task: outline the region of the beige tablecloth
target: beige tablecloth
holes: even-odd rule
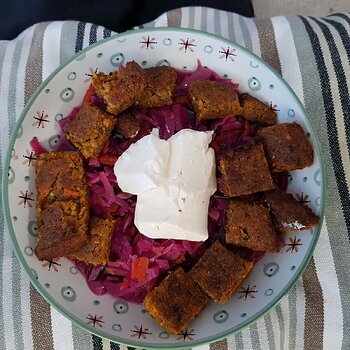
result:
[[[265,20],[249,19],[235,14],[204,8],[192,7],[175,10],[165,14],[146,26],[178,26],[199,29],[217,34],[232,40],[254,52],[274,67],[292,87],[306,107],[322,145],[328,181],[326,215],[320,239],[310,264],[300,280],[273,310],[248,328],[217,343],[201,346],[200,349],[317,349],[350,349],[350,246],[349,242],[350,226],[350,160],[349,156],[350,136],[350,37],[350,14],[337,14],[322,18],[296,17],[276,17]],[[26,102],[39,84],[61,63],[83,48],[112,34],[110,30],[94,24],[70,21],[62,22],[40,23],[28,29],[13,41],[0,41],[0,156],[2,165],[11,132]],[[122,349],[126,348],[91,335],[72,324],[46,303],[30,284],[26,275],[17,262],[7,235],[2,211],[0,221],[0,349],[36,349],[76,349]]]

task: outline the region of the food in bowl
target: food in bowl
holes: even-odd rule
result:
[[[37,221],[40,228],[40,238],[34,252],[40,260],[49,259],[53,257],[64,256],[77,250],[86,242],[89,219],[88,189],[85,177],[85,171],[81,154],[77,152],[49,152],[41,155],[36,164],[36,182],[37,194],[36,209]]]
[[[75,109],[69,117],[59,122],[66,138],[56,151],[45,154],[43,149],[37,146],[39,162],[45,170],[45,159],[80,157],[79,175],[86,178],[62,196],[49,192],[44,194],[50,199],[48,205],[55,208],[55,225],[46,225],[38,213],[39,248],[45,242],[50,245],[52,239],[61,250],[51,249],[45,256],[37,254],[39,259],[64,256],[76,259],[76,265],[86,278],[90,288],[97,294],[107,293],[135,302],[143,302],[147,311],[171,333],[178,333],[184,330],[210,299],[222,303],[227,301],[251,271],[255,260],[265,252],[277,252],[279,243],[278,233],[318,226],[319,218],[291,196],[278,196],[279,191],[285,194],[286,170],[300,169],[313,163],[313,150],[305,134],[297,124],[276,124],[276,113],[261,101],[246,94],[240,94],[234,83],[199,65],[196,71],[183,73],[168,67],[160,67],[144,70],[134,62],[130,62],[112,74],[96,73],[84,99],[83,106]],[[116,177],[113,168],[132,146],[148,137],[155,128],[160,139],[171,142],[171,138],[187,129],[196,134],[211,133],[210,148],[215,154],[215,171],[218,189],[206,204],[208,239],[204,241],[178,240],[170,236],[163,239],[153,239],[136,229],[134,218],[137,204],[136,193],[126,193]],[[58,235],[53,230],[72,218],[78,218],[75,223],[76,231],[84,231],[75,246],[64,251],[65,231]],[[87,185],[89,190],[89,204],[65,208],[70,203],[76,204],[78,191],[84,191]],[[43,177],[37,164],[36,179],[38,194]],[[48,180],[55,186],[60,174],[52,170]],[[71,187],[75,177],[68,172],[65,182]],[[84,225],[79,225],[78,219],[84,214]],[[40,204],[38,208],[46,210],[46,203]],[[186,307],[192,300],[196,300],[190,308]],[[190,167],[188,172],[197,170]],[[155,188],[147,188],[143,193]],[[163,170],[167,172],[166,163]],[[285,147],[284,140],[289,144]]]

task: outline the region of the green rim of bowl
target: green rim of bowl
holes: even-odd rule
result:
[[[130,346],[151,349],[157,349],[161,348],[172,349],[183,349],[191,347],[198,346],[219,340],[243,329],[259,319],[279,303],[282,297],[289,292],[299,279],[310,261],[319,237],[324,217],[325,193],[325,186],[326,182],[324,166],[324,161],[318,138],[313,129],[309,118],[304,107],[295,93],[280,75],[277,71],[255,54],[243,47],[231,41],[216,35],[192,29],[165,27],[159,27],[157,28],[147,28],[129,31],[124,33],[117,34],[93,44],[74,55],[71,59],[61,65],[42,82],[27,103],[17,122],[12,134],[6,156],[3,172],[2,192],[3,194],[2,204],[4,209],[5,219],[16,256],[30,278],[31,282],[47,302],[55,308],[68,319],[90,333],[107,339],[111,341]],[[320,163],[320,169],[322,181],[321,193],[320,218],[320,224],[317,228],[309,247],[308,251],[293,278],[277,296],[265,307],[261,310],[257,314],[241,323],[239,327],[234,327],[230,329],[213,336],[196,341],[192,341],[188,343],[170,344],[163,344],[138,342],[118,337],[113,337],[106,333],[90,327],[82,321],[60,306],[56,301],[32,275],[28,266],[19,248],[15,235],[10,215],[8,196],[8,179],[7,174],[9,167],[11,156],[11,151],[15,143],[16,136],[28,111],[38,96],[45,88],[48,84],[62,69],[88,51],[108,41],[135,33],[156,32],[158,31],[167,32],[191,33],[206,36],[209,38],[220,40],[230,45],[236,46],[261,64],[266,66],[274,76],[284,84],[295,99],[306,116],[305,122],[309,130],[313,140]]]

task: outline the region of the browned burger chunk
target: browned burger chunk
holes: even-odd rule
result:
[[[98,96],[102,98],[107,104],[107,111],[112,114],[116,115],[122,112],[134,104],[140,97],[147,84],[147,79],[146,74],[142,68],[134,61],[126,63],[125,67],[108,75],[101,73],[94,74],[92,78],[92,84],[94,87]]]
[[[109,260],[109,256],[112,236],[114,231],[115,221],[113,218],[107,218],[105,219],[96,217],[92,217],[90,221],[89,228],[89,233],[87,238],[87,242],[79,249],[68,256],[69,258],[78,260],[83,261],[89,264],[98,265],[106,265]]]
[[[219,161],[219,169],[222,175],[222,176],[219,180],[224,195],[232,197],[246,195],[262,191],[272,190],[275,187],[271,176],[265,156],[262,144],[258,143],[248,148],[238,148],[234,150],[225,158]]]
[[[225,233],[226,243],[248,248],[255,251],[278,252],[277,235],[268,209],[261,204],[234,199],[230,201],[226,215],[226,226]]]
[[[286,123],[284,124],[279,124],[259,130],[257,134],[263,143],[266,154],[270,167],[273,172],[282,172],[300,169],[313,165],[314,155],[313,149],[305,133],[299,124],[295,123],[290,124]]]
[[[40,209],[40,214],[38,222],[39,240],[35,250],[37,257],[41,260],[45,259],[47,260],[67,255],[75,251],[85,244],[87,237],[86,233],[87,229],[88,209],[80,207],[79,201],[68,200],[66,201],[56,201],[46,205]]]
[[[39,156],[35,164],[37,196],[36,206],[37,220],[39,239],[35,252],[38,258],[42,260],[55,258],[69,254],[83,246],[87,239],[87,231],[89,218],[88,195],[88,191],[85,176],[85,171],[82,156],[76,152],[49,152]]]
[[[208,299],[196,283],[192,280],[190,276],[184,272],[180,267],[176,271],[172,272],[161,282],[159,286],[155,288],[147,294],[144,300],[144,306],[148,313],[163,327],[170,333],[174,334],[178,334],[184,331],[188,327],[190,323],[201,311],[206,304]]]
[[[254,264],[237,256],[222,245],[219,241],[215,241],[194,266],[189,273],[193,280],[198,283],[198,284],[205,293],[215,301],[219,303],[225,303],[230,299],[232,295],[246,278],[252,269]]]
[[[82,153],[85,158],[96,157],[100,154],[112,131],[116,122],[114,118],[94,105],[86,104],[81,108],[76,117],[68,126],[65,131],[65,137]]]
[[[264,103],[256,98],[246,93],[240,96],[240,102],[243,109],[243,116],[254,123],[265,125],[272,125],[276,124],[277,119],[276,112],[272,110],[269,106]]]
[[[136,136],[140,130],[140,126],[137,120],[133,114],[129,112],[123,112],[122,114],[118,115],[117,128],[118,131],[126,138],[132,138]]]
[[[292,195],[284,192],[276,188],[277,189],[265,193],[265,199],[272,213],[274,223],[278,231],[283,232],[311,229],[311,227],[319,225],[320,221],[319,217],[315,214],[313,212],[308,206],[301,203]]]
[[[175,68],[168,67],[162,66],[164,67],[157,67],[146,69],[145,70],[147,77],[148,82],[147,86],[137,101],[137,105],[142,108],[154,107],[158,107],[166,105],[170,105],[173,103],[172,99],[174,91],[176,86],[177,74]]]
[[[36,204],[38,210],[47,202],[52,202],[58,200],[80,200],[82,205],[87,205],[87,187],[85,179],[85,171],[82,156],[77,152],[49,152],[40,155],[35,163],[37,198]]]
[[[195,81],[190,84],[188,92],[190,99],[197,117],[199,119],[211,119],[220,118],[228,116],[235,116],[242,115],[242,109],[239,102],[238,96],[231,85],[215,81]]]

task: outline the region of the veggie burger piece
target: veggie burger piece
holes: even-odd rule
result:
[[[110,135],[116,123],[116,119],[107,113],[101,110],[97,106],[90,104],[84,104],[73,121],[69,124],[65,131],[65,137],[82,153],[85,158],[96,157],[100,154]]]
[[[135,116],[130,112],[126,111],[118,115],[117,124],[117,128],[118,132],[124,136],[126,138],[132,138],[136,136],[140,130],[141,128]]]
[[[147,294],[144,300],[144,306],[148,313],[163,327],[173,334],[178,334],[184,331],[188,327],[190,323],[201,311],[208,301],[208,298],[190,276],[184,272],[182,268],[178,268],[176,271],[172,272],[161,282],[159,286],[155,288]]]
[[[147,78],[147,87],[143,91],[138,99],[137,98],[136,104],[141,108],[156,107],[160,107],[166,105],[170,105],[174,102],[172,101],[173,95],[176,85],[177,75],[176,69],[169,67],[164,66],[160,67],[157,67],[145,69],[145,71]]]
[[[228,249],[223,246],[219,241],[215,241],[205,252],[189,273],[191,277],[201,288],[204,292],[216,302],[224,304],[223,303],[227,302],[252,270],[254,263],[243,259],[235,255]]]
[[[314,160],[314,152],[311,144],[301,126],[296,123],[285,123],[283,124],[279,124],[259,130],[257,134],[264,146],[266,156],[272,172],[281,172],[302,169],[312,165]]]
[[[89,232],[88,236],[87,241],[82,247],[68,256],[69,258],[74,259],[85,262],[89,264],[96,265],[106,265],[109,260],[109,256],[112,236],[114,230],[115,222],[113,218],[109,217],[105,219],[96,217],[91,217],[89,227]]]
[[[235,149],[224,158],[219,161],[219,169],[222,175],[223,176],[219,179],[224,195],[232,197],[252,194],[257,192],[270,190],[274,188],[275,186],[272,179],[261,142],[247,148],[241,147]]]
[[[286,193],[276,188],[277,189],[265,193],[264,196],[266,202],[270,208],[276,228],[280,232],[284,232],[310,229],[311,227],[319,225],[320,221],[319,217],[306,205],[301,203],[291,194]]]
[[[35,250],[36,255],[40,260],[47,259],[51,259],[66,255],[77,250],[84,245],[87,240],[87,231],[89,219],[89,214],[88,191],[85,179],[85,171],[81,155],[77,152],[48,152],[40,155],[35,163],[37,196],[36,207],[39,240]]]
[[[275,111],[273,110],[267,105],[258,99],[252,96],[247,93],[240,95],[240,101],[243,111],[243,116],[247,119],[254,123],[265,125],[272,125],[276,124],[277,120],[277,116]]]
[[[248,248],[257,251],[263,251],[275,253],[279,252],[277,234],[272,221],[268,208],[261,204],[235,199],[230,201],[226,214],[226,224],[225,233],[226,243]]]
[[[107,104],[107,111],[112,114],[117,115],[133,105],[140,97],[143,91],[147,86],[147,77],[145,71],[134,61],[126,63],[126,65],[117,71],[115,71],[109,75],[100,72],[93,75],[92,80],[92,84],[94,87],[98,96],[104,100]]]
[[[190,84],[188,91],[197,119],[214,119],[229,116],[233,116],[242,115],[242,109],[239,102],[238,95],[230,84],[206,80],[208,81],[195,81]]]

